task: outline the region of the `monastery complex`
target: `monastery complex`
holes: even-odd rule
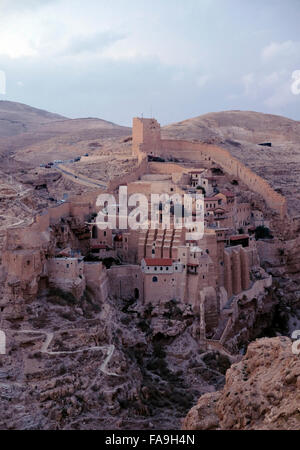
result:
[[[1,318],[23,315],[28,303],[44,290],[55,288],[72,293],[73,297],[80,298],[87,288],[98,294],[99,301],[105,302],[107,298],[131,298],[144,304],[157,305],[164,302],[174,301],[188,304],[199,317],[199,346],[226,346],[226,339],[240,312],[239,301],[260,301],[272,283],[272,277],[261,266],[260,259],[274,250],[267,239],[256,240],[257,229],[268,229],[272,233],[272,220],[284,221],[287,214],[285,198],[273,190],[270,185],[222,148],[214,145],[190,141],[161,139],[160,125],[155,119],[133,118],[132,151],[138,163],[127,175],[111,181],[106,192],[116,194],[120,186],[127,186],[129,195],[142,192],[150,201],[151,194],[204,194],[204,236],[197,240],[187,240],[185,229],[175,229],[173,219],[169,228],[141,230],[100,229],[97,225],[97,210],[96,201],[100,192],[92,192],[72,197],[41,215],[36,216],[30,226],[8,228],[0,275],[5,287],[5,294],[0,301]]]

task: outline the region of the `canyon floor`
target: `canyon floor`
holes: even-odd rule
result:
[[[41,296],[27,307],[26,318],[20,317],[13,322],[9,338],[11,343],[6,355],[1,357],[0,378],[0,429],[180,429],[184,416],[202,394],[216,391],[224,386],[225,374],[230,365],[229,359],[216,352],[201,352],[198,347],[197,324],[199,319],[187,308],[171,303],[156,309],[142,307],[132,300],[99,304],[88,292],[79,304],[70,296],[66,297],[62,292],[54,291]]]

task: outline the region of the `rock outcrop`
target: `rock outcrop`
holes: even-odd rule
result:
[[[184,420],[182,429],[189,430],[205,430],[209,429],[226,430],[262,430],[281,429],[290,430],[299,429],[300,421],[300,357],[292,353],[292,341],[286,337],[277,337],[269,339],[265,338],[256,341],[249,345],[247,353],[239,363],[235,364],[227,371],[225,388],[221,391],[210,393],[201,396],[197,405],[192,408]]]

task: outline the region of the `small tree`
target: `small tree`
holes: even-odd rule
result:
[[[273,237],[271,234],[270,229],[262,225],[259,225],[255,230],[255,238],[256,240],[261,239],[272,239]]]
[[[206,191],[204,187],[200,186],[197,186],[197,190],[201,190],[204,196],[206,195]]]

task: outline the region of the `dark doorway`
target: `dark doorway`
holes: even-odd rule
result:
[[[97,226],[93,226],[92,231],[92,237],[93,239],[97,239],[98,237],[98,231]]]

